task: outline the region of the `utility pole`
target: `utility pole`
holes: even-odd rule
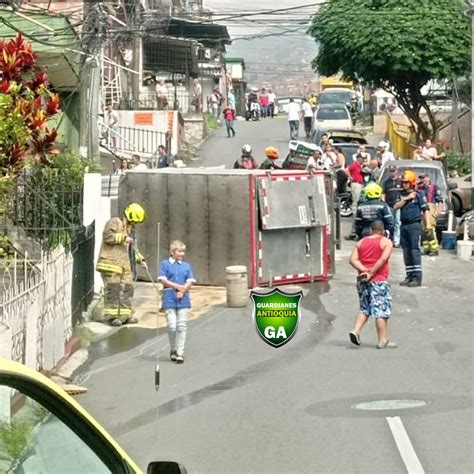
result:
[[[471,209],[474,209],[474,179],[473,181],[472,176],[474,173],[474,37],[474,0],[471,0],[471,38]]]
[[[80,75],[81,80],[80,97],[80,155],[88,157],[100,163],[98,115],[100,107],[101,85],[100,79],[101,75],[100,53],[102,45],[105,20],[102,0],[95,2],[89,0],[85,0],[83,4],[84,25],[83,30],[83,37],[85,48]]]
[[[458,112],[458,100],[457,85],[456,78],[454,78],[452,84],[452,95],[451,93],[452,101],[452,124],[451,131],[452,129],[451,144],[451,148],[454,153],[458,153],[459,149],[458,142],[459,133]]]

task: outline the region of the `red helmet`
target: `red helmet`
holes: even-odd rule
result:
[[[410,170],[406,170],[402,178],[402,182],[405,181],[410,183],[410,184],[413,188],[415,187],[417,182],[417,178],[416,174],[412,171]]]

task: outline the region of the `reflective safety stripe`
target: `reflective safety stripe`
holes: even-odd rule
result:
[[[103,312],[105,316],[129,316],[133,313],[132,309],[124,308],[119,308],[121,309],[115,308],[104,308]]]
[[[122,244],[125,239],[124,240],[124,235],[122,233],[118,233],[116,234],[115,235],[115,242],[118,244]]]
[[[120,266],[112,264],[101,262],[97,264],[96,269],[99,272],[109,273],[120,274],[120,276],[123,272],[123,268]]]
[[[135,254],[135,259],[137,263],[141,263],[141,262],[145,261],[145,259],[144,257],[141,253],[137,251]]]

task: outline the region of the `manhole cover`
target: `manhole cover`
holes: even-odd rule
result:
[[[358,403],[350,406],[352,409],[361,410],[375,411],[380,410],[396,410],[409,409],[416,408],[424,406],[429,405],[429,402],[425,400],[407,399],[393,399],[391,400],[377,400],[365,402]]]

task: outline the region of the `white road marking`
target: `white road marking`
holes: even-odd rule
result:
[[[424,474],[425,472],[417,456],[400,417],[386,417],[387,420],[399,452],[409,474]]]

